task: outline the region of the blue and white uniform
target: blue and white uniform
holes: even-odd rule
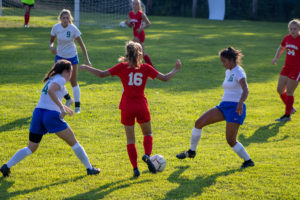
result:
[[[237,106],[243,92],[242,88],[239,82],[242,78],[246,78],[246,74],[242,67],[241,67],[237,65],[235,67],[230,70],[228,68],[225,73],[225,79],[223,83],[224,95],[223,93],[222,102],[217,106],[216,106],[223,114],[227,122],[232,122],[240,124],[243,124],[243,122],[246,116],[246,106],[243,102],[243,112],[240,116],[236,111]]]
[[[57,23],[59,24],[54,25],[51,31],[51,36],[56,36],[57,40],[57,54],[55,58],[55,62],[56,64],[57,60],[64,59],[65,59],[69,61],[74,65],[79,63],[76,46],[74,42],[74,39],[81,36],[81,32],[79,30],[76,26],[72,24],[68,24],[68,26],[67,27],[63,27],[61,23]]]
[[[68,127],[68,125],[65,121],[65,120],[60,118],[60,113],[61,113],[60,109],[52,100],[48,93],[48,88],[50,88],[53,83],[55,83],[59,85],[60,89],[56,91],[56,95],[60,101],[61,101],[65,93],[65,88],[66,80],[59,74],[57,74],[49,79],[45,84],[41,92],[40,99],[33,113],[30,129],[31,134],[32,133],[45,135],[47,132],[51,133],[55,133],[64,130]]]

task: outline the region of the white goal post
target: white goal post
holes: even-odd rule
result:
[[[35,0],[34,8],[31,11],[31,19],[37,16],[45,16],[49,17],[54,16],[52,19],[56,21],[54,17],[58,15],[61,10],[65,8],[70,10],[74,18],[74,23],[76,26],[83,25],[99,25],[105,27],[112,27],[119,26],[120,21],[127,19],[129,11],[132,10],[132,0]],[[17,16],[22,18],[24,14],[23,4],[22,4],[21,0],[0,0],[0,16]],[[144,4],[142,4],[145,13],[146,9]]]

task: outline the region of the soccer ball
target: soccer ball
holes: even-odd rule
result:
[[[165,169],[166,165],[166,161],[164,157],[160,155],[154,155],[150,157],[150,159],[154,165],[157,171],[161,172]]]
[[[121,28],[125,28],[126,26],[126,25],[125,21],[121,21],[119,25]]]

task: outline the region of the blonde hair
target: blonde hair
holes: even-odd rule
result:
[[[241,52],[241,50],[234,49],[234,48],[230,46],[230,47],[227,48],[222,50],[219,52],[219,56],[225,58],[229,60],[233,60],[236,65],[237,63],[240,67],[242,64],[242,57],[244,56]]]
[[[130,41],[126,43],[125,48],[125,56],[120,57],[118,60],[120,62],[128,62],[129,66],[132,67],[136,68],[140,68],[141,63],[142,65],[143,53],[141,44],[138,43],[133,41]]]
[[[71,24],[73,24],[73,19],[74,19],[72,15],[70,10],[66,9],[64,9],[59,13],[58,18],[58,20],[61,21],[61,19],[64,14],[68,14],[70,18],[68,19],[70,19],[69,22]]]
[[[143,11],[142,5],[140,0],[131,0],[133,1],[131,2],[136,1],[139,3],[139,11],[140,11],[144,12]]]
[[[288,27],[289,29],[291,25],[296,25],[299,29],[300,27],[300,20],[298,19],[294,19],[292,20],[288,23]]]

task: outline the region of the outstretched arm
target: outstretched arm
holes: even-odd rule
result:
[[[159,72],[156,78],[162,81],[167,81],[171,79],[181,68],[182,67],[181,63],[182,62],[178,59],[176,63],[175,64],[174,68],[168,73],[166,74],[162,74],[164,73]]]
[[[276,64],[277,61],[279,57],[283,52],[285,48],[286,47],[284,47],[280,45],[277,50],[275,54],[274,58],[272,62],[272,64]]]
[[[86,62],[87,65],[91,65],[91,63],[89,59],[87,51],[84,43],[81,37],[80,36],[76,38],[76,39],[80,46],[84,55]]]
[[[80,68],[82,70],[86,70],[95,75],[95,76],[102,77],[106,77],[110,75],[110,72],[107,70],[103,70],[105,71],[97,69],[87,65],[81,65]]]

